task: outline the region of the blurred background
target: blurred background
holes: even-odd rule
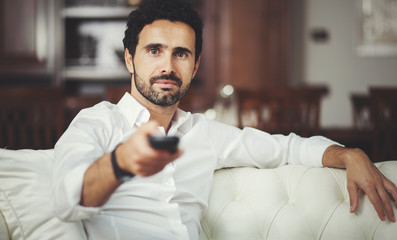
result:
[[[179,106],[184,110],[205,113],[207,117],[241,127],[252,126],[273,133],[287,134],[292,131],[304,136],[322,134],[350,147],[361,147],[376,161],[397,158],[397,1],[391,0],[188,0],[198,10],[204,22],[204,43],[200,69],[189,93]],[[51,148],[79,110],[104,100],[116,103],[125,91],[129,91],[130,77],[124,65],[122,40],[127,16],[141,0],[0,0],[0,147],[12,149],[27,148]]]

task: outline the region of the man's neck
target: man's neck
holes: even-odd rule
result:
[[[164,128],[165,132],[168,132],[171,126],[171,122],[175,114],[177,109],[178,103],[175,104],[171,106],[161,106],[154,104],[136,92],[133,91],[136,89],[132,89],[131,94],[135,99],[149,111],[150,115],[150,120],[154,120],[159,123],[160,126]]]
[[[167,133],[171,126],[171,122],[176,112],[178,103],[172,106],[166,107],[156,105],[151,103],[149,106],[145,106],[148,110],[150,113],[150,120],[154,120],[158,122],[164,129]]]

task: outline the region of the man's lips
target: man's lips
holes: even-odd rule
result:
[[[179,86],[178,82],[172,80],[168,80],[160,79],[161,80],[157,80],[153,83],[155,84],[162,88],[172,88],[176,86]]]
[[[173,74],[167,75],[163,74],[165,75],[156,76],[151,78],[150,80],[150,84],[153,85],[155,84],[163,88],[167,88],[177,86],[181,87],[182,83],[181,79],[174,75]]]

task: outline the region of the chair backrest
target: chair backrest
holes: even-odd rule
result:
[[[370,101],[370,96],[367,94],[352,94],[351,97],[352,108],[353,118],[353,127],[356,129],[363,130],[367,130],[372,128],[371,118]]]
[[[248,90],[237,90],[238,102],[238,111],[239,127],[254,127],[273,134],[288,134],[294,132],[303,136],[307,136],[319,133],[320,100],[328,91],[326,87],[302,87],[298,88],[270,88],[256,91]]]
[[[70,95],[63,87],[4,87],[0,89],[0,148],[17,149],[25,148],[42,149],[53,148],[56,142],[66,129],[72,120],[79,111],[84,108],[90,107],[103,100],[103,97],[99,95]]]
[[[371,120],[373,125],[373,155],[374,161],[382,161],[394,159],[397,159],[397,87],[390,88],[388,87],[370,87],[371,116]]]
[[[69,95],[65,97],[64,105],[65,111],[65,122],[64,120],[65,125],[64,129],[66,130],[69,125],[74,118],[82,109],[91,107],[100,102],[104,100],[103,96],[102,95],[98,95],[92,94],[94,95]]]
[[[115,104],[119,103],[118,102],[123,96],[126,92],[130,92],[131,90],[131,85],[129,84],[127,85],[109,85],[105,87],[105,99],[110,102]]]
[[[46,87],[9,87],[0,89],[0,147],[12,149],[27,148],[52,148],[57,139],[59,138],[64,130],[64,92],[62,88]]]

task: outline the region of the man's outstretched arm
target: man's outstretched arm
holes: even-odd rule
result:
[[[172,153],[162,150],[156,150],[151,147],[148,140],[149,136],[156,133],[158,128],[158,124],[152,121],[143,125],[125,142],[119,145],[115,151],[115,154],[118,161],[118,164],[122,170],[144,177],[150,176],[160,171],[169,163],[175,160],[183,153],[180,149],[177,153]],[[110,153],[107,153],[91,165],[85,172],[80,203],[82,206],[95,207],[99,207],[106,203],[113,193],[122,182],[116,179],[112,166]]]
[[[385,177],[371,161],[367,155],[361,149],[350,149],[335,145],[332,145],[325,150],[322,161],[324,167],[344,168],[346,169],[347,181],[347,189],[349,193],[350,201],[350,210],[352,213],[356,211],[358,207],[358,192],[360,189],[364,191],[373,205],[379,217],[384,222],[386,215],[390,221],[395,222],[395,217],[393,211],[392,201],[394,201],[397,208],[397,188],[395,184]]]

